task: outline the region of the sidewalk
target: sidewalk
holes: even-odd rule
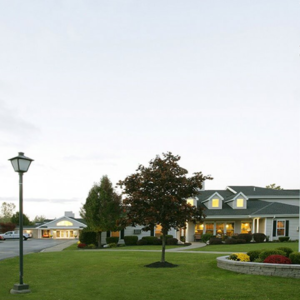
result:
[[[55,246],[48,248],[42,250],[41,252],[56,252],[61,251],[70,246],[78,242],[77,238],[76,240],[72,239],[73,240],[68,240],[65,242]]]

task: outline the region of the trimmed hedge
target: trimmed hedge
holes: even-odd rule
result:
[[[237,244],[237,239],[231,238],[229,238],[225,240],[225,244]]]
[[[137,245],[148,245],[148,241],[147,240],[142,238],[143,239],[141,239],[137,241]]]
[[[84,229],[80,232],[79,240],[82,244],[83,243],[87,245],[92,244],[97,244],[97,233],[88,229]]]
[[[266,235],[262,233],[255,233],[252,235],[255,242],[260,243],[264,242],[265,238],[266,240]]]
[[[168,238],[167,241],[167,243],[165,244],[170,245],[177,245],[178,243],[178,239],[174,238]]]
[[[264,250],[253,250],[248,252],[247,251],[247,255],[250,257],[250,261],[252,262],[259,258],[259,254]]]
[[[245,240],[246,243],[250,243],[252,239],[252,234],[238,234],[237,237],[237,239],[241,239]]]
[[[289,241],[290,237],[286,236],[287,237],[279,237],[279,241],[281,242],[285,242]]]
[[[157,239],[158,241],[158,238],[154,236],[145,236],[141,238],[143,239],[142,240],[148,241],[147,242],[147,244],[150,245],[154,245],[156,241]]]
[[[138,239],[138,237],[136,236],[125,236],[124,239],[125,245],[137,245]]]
[[[290,264],[292,263],[290,259],[285,256],[279,255],[272,255],[268,256],[266,259],[265,258],[263,262],[266,263],[283,264]]]
[[[274,255],[280,255],[285,256],[285,252],[284,252],[280,250],[264,250],[266,251],[262,251],[259,255],[259,259],[263,261],[269,256]]]
[[[291,248],[287,247],[281,247],[274,249],[276,250],[280,250],[285,252],[285,256],[288,257],[289,257],[289,256],[293,251]]]
[[[292,262],[292,264],[300,264],[300,252],[292,252],[289,256],[289,257]]]
[[[206,233],[207,234],[203,234],[201,238],[203,243],[205,243],[210,240],[211,237],[212,239],[213,235],[212,234]]]
[[[117,244],[119,240],[119,237],[107,237],[106,239],[106,243],[109,244],[113,243]]]
[[[210,237],[209,244],[210,245],[222,244],[222,238],[220,238],[212,237],[211,239]]]

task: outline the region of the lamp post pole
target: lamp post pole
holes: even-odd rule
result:
[[[21,172],[19,172],[19,279],[20,285],[23,285],[23,173]]]
[[[21,294],[30,292],[29,285],[23,283],[23,173],[27,172],[31,163],[33,160],[27,157],[25,157],[23,152],[19,152],[18,156],[13,158],[9,159],[10,160],[15,171],[19,173],[19,284],[14,284],[14,287],[10,291],[11,294]]]

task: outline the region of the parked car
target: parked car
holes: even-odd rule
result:
[[[9,239],[18,239],[19,237],[19,232],[17,231],[9,231],[3,234],[0,234],[0,238],[1,236],[4,240]],[[30,237],[29,236],[27,233],[23,233],[23,239],[26,240]]]

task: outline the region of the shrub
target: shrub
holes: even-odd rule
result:
[[[88,229],[83,229],[80,233],[79,239],[81,243],[90,244],[97,244],[97,236],[96,232],[92,231]]]
[[[265,238],[266,240],[266,235],[262,233],[255,233],[252,235],[255,242],[260,243],[264,242]]]
[[[237,239],[241,239],[245,240],[246,243],[250,243],[252,239],[252,235],[250,234],[238,234],[237,237]]]
[[[284,264],[291,264],[291,260],[285,256],[279,255],[271,255],[269,256],[262,262],[267,263]]]
[[[96,245],[94,244],[90,244],[86,246],[88,247],[86,248],[91,249],[96,249]]]
[[[292,264],[300,264],[300,252],[293,252],[289,255],[290,261],[291,259]]]
[[[137,245],[148,245],[148,241],[145,239],[141,239],[137,241]]]
[[[107,245],[108,244],[113,243],[117,244],[119,240],[119,237],[107,237],[106,240]]]
[[[237,239],[233,238],[229,238],[225,240],[225,244],[237,244]]]
[[[167,243],[165,244],[170,245],[177,245],[178,243],[178,239],[174,238],[168,238]]]
[[[153,240],[153,244],[156,245],[162,245],[162,240],[157,238]]]
[[[153,236],[146,236],[142,237],[143,238],[141,239],[146,241],[148,245],[153,245],[154,243],[154,241],[158,240],[158,238]]]
[[[210,237],[209,244],[211,245],[222,244],[222,238],[220,238],[212,237],[211,239]]]
[[[280,250],[285,252],[285,256],[288,257],[289,257],[289,256],[293,251],[291,248],[287,247],[281,247],[274,249],[276,250]]]
[[[241,253],[233,253],[235,254],[231,254],[229,257],[230,260],[241,261],[245,262],[249,262],[250,260],[249,256],[247,254]]]
[[[249,257],[251,262],[255,261],[258,257],[259,259],[259,254],[260,254],[262,250],[255,250],[247,252],[247,254]]]
[[[287,237],[279,237],[279,241],[281,242],[285,242],[289,241],[290,237],[286,236]]]
[[[166,242],[169,238],[173,238],[173,235],[166,235]],[[160,237],[161,241],[163,237],[163,236],[162,234]]]
[[[210,240],[211,237],[213,237],[213,235],[208,233],[204,234],[203,233],[201,240],[202,238],[202,242],[205,243]]]
[[[236,243],[239,244],[245,244],[246,242],[246,240],[244,239],[236,239]]]
[[[125,245],[137,245],[138,237],[136,236],[125,236],[124,239]]]
[[[113,248],[117,247],[117,244],[115,243],[110,243],[108,244],[109,248]]]
[[[285,256],[285,252],[284,252],[280,250],[266,250],[262,251],[259,255],[259,257],[263,262],[268,256],[273,255],[280,255]]]
[[[86,244],[84,243],[80,243],[76,246],[79,248],[86,248]]]

